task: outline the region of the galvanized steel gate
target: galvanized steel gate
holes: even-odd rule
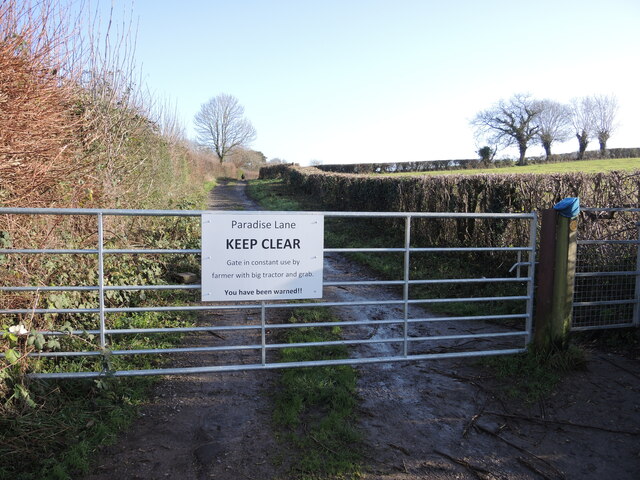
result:
[[[37,316],[64,316],[70,320],[64,332],[54,319],[55,328],[37,332],[45,338],[59,338],[66,335],[95,336],[94,344],[85,341],[67,342],[71,349],[44,349],[29,352],[29,356],[50,361],[47,372],[32,375],[41,378],[80,378],[234,371],[323,365],[372,363],[516,353],[524,350],[531,339],[534,283],[537,218],[535,213],[511,214],[324,212],[307,212],[345,221],[395,221],[404,225],[404,244],[380,248],[324,248],[325,261],[324,298],[318,302],[243,302],[235,304],[203,303],[196,300],[180,305],[113,306],[109,300],[110,292],[136,291],[154,293],[181,290],[199,292],[200,284],[145,284],[131,285],[115,284],[110,272],[105,271],[105,259],[146,255],[200,255],[200,248],[143,247],[127,248],[107,247],[105,221],[133,217],[199,218],[208,211],[191,211],[0,208],[0,215],[27,218],[54,216],[79,218],[94,225],[91,248],[42,248],[0,244],[0,257],[13,256],[94,258],[96,270],[87,276],[98,280],[90,285],[11,285],[0,282],[0,295],[34,295],[33,304],[30,308],[7,308],[0,310],[0,320],[5,324],[23,324]],[[483,245],[446,246],[414,245],[411,227],[420,222],[430,222],[438,229],[438,222],[476,222],[520,223],[520,231],[525,232],[519,245]],[[500,261],[491,270],[505,273],[487,278],[481,274],[474,278],[452,278],[441,275],[415,279],[411,272],[414,259],[425,255],[444,255],[487,261]],[[341,265],[340,256],[354,253],[368,255],[395,255],[402,264],[402,278],[387,280],[372,277],[362,268]],[[197,326],[149,328],[126,324],[127,318],[143,312],[201,312]],[[348,358],[283,363],[277,354],[280,349],[308,346],[321,348],[347,344],[350,353]],[[185,338],[200,338],[200,342],[184,341],[177,346],[151,349],[118,348],[118,339],[124,336],[150,336],[168,333],[190,334]],[[278,331],[309,327],[342,328],[342,340],[293,344],[279,342]],[[178,364],[169,359],[157,368],[139,369],[111,369],[108,359],[115,356],[161,355],[178,354]],[[333,307],[338,313],[338,322],[291,323],[282,313],[295,308],[312,308]],[[41,306],[37,298],[56,292],[82,292],[93,295],[91,302],[76,306]],[[88,371],[59,371],[54,359],[61,357],[93,358],[97,360]],[[483,314],[446,313],[429,314],[429,306],[470,304],[482,305]],[[478,295],[456,294],[457,289],[477,285]],[[429,295],[429,288],[445,289],[450,295]],[[200,360],[192,365],[188,364],[189,355],[201,355]],[[239,216],[261,212],[215,212]],[[422,296],[412,294],[415,288],[423,288]],[[496,291],[493,295],[486,295],[488,285]],[[119,326],[113,326],[112,317],[119,317]],[[284,217],[295,212],[276,212]]]
[[[576,275],[574,295],[572,329],[573,331],[640,326],[640,208],[585,208],[581,210],[589,227],[578,229]]]

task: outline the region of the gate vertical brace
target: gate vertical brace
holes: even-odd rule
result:
[[[261,354],[262,366],[266,365],[266,312],[265,303],[264,300],[261,304]]]
[[[99,302],[100,341],[101,349],[106,349],[106,339],[105,335],[106,325],[105,321],[104,282],[104,244],[103,221],[103,213],[97,213],[98,229],[98,272]]]
[[[405,238],[404,269],[404,276],[403,297],[404,305],[403,309],[404,321],[404,330],[403,355],[408,357],[408,324],[409,292],[410,270],[410,250],[411,228],[411,216],[407,215],[405,218]]]
[[[528,298],[526,304],[526,328],[527,334],[525,338],[525,345],[528,345],[532,341],[533,333],[534,298],[535,292],[536,249],[537,241],[537,231],[538,219],[537,212],[532,212],[533,216],[530,225],[530,236],[529,245],[530,249],[528,257],[529,266],[528,273],[529,280],[527,284],[527,296]]]
[[[636,327],[640,327],[640,223],[637,224],[638,234],[638,240],[639,242],[637,246],[636,272],[635,281],[635,301],[633,315],[633,325]]]

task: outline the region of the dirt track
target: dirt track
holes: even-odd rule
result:
[[[586,370],[569,375],[550,399],[535,405],[522,405],[497,394],[493,382],[474,360],[439,361],[359,366],[360,426],[365,436],[366,479],[561,479],[636,479],[640,465],[640,358],[592,351]],[[168,377],[157,386],[154,398],[143,410],[140,417],[114,446],[104,448],[98,455],[95,471],[85,479],[145,479],[168,478],[193,479],[287,478],[287,448],[272,437],[270,395],[277,373],[263,371]],[[243,183],[219,186],[211,196],[211,208],[249,209],[256,208],[244,195]],[[359,268],[338,257],[328,257],[325,268],[329,274],[351,275]],[[218,323],[238,323],[246,313],[229,310],[214,320]],[[189,339],[195,344],[209,344],[214,337],[206,334]],[[360,292],[341,289],[327,294],[357,296]],[[207,361],[186,356],[177,362]],[[356,315],[345,311],[340,316]]]

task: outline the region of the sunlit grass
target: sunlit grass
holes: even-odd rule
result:
[[[299,452],[292,464],[292,471],[297,473],[296,478],[321,479],[326,478],[359,479],[361,457],[360,434],[356,427],[356,409],[358,401],[356,394],[357,376],[354,368],[345,364],[322,367],[286,369],[281,375],[274,398],[275,407],[273,417],[281,436]],[[321,347],[299,347],[282,349],[280,358],[282,362],[294,362],[348,358],[348,349],[343,344]],[[295,344],[341,340],[341,328],[300,327],[295,329],[286,329],[282,334],[282,342]],[[319,308],[294,310],[290,321],[294,323],[327,322],[337,320],[327,308]]]
[[[596,173],[614,171],[631,171],[640,169],[640,158],[625,158],[623,159],[606,159],[575,161],[557,163],[541,164],[496,168],[486,168],[459,170],[436,171],[424,172],[404,172],[391,175],[413,176],[418,175],[469,175],[492,174],[498,175],[509,174],[534,173],[542,174],[579,172],[588,173]]]

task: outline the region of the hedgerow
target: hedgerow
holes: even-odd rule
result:
[[[537,211],[551,207],[565,197],[579,197],[582,205],[592,207],[639,207],[640,171],[627,172],[551,174],[464,175],[393,177],[334,173],[324,172],[314,168],[303,168],[287,165],[277,165],[261,168],[260,178],[282,178],[289,187],[299,193],[311,196],[327,211],[431,212],[502,213],[517,213]],[[458,219],[440,223],[438,228],[420,228],[415,232],[423,243],[434,245],[460,245],[472,241],[479,245],[520,244],[529,232],[523,227],[496,228],[495,221],[490,228],[480,219]],[[585,215],[581,218],[583,231],[595,227],[590,216]],[[622,225],[619,229],[636,228],[631,225]]]

